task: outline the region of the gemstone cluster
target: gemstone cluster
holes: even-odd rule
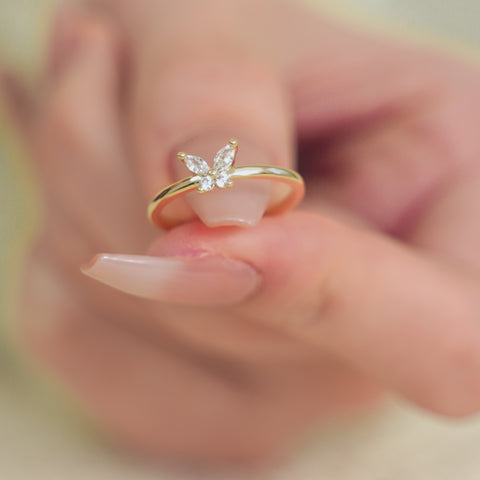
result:
[[[194,174],[198,176],[198,191],[204,193],[212,190],[216,187],[223,189],[230,187],[233,183],[232,180],[233,166],[238,148],[236,140],[231,140],[227,145],[217,152],[214,158],[213,167],[212,169],[205,160],[198,156],[191,155],[187,155],[183,153],[179,153],[179,158],[184,161],[186,167]]]

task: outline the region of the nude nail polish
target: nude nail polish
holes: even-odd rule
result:
[[[198,306],[218,306],[238,303],[254,294],[261,282],[260,274],[250,265],[240,260],[209,256],[193,257],[158,257],[135,255],[99,254],[81,269],[84,274],[115,289],[137,296],[171,304]]]
[[[229,225],[244,226],[254,226],[260,221],[266,210],[269,202],[271,191],[270,181],[248,180],[235,181],[231,188],[217,188],[202,195],[195,191],[188,193],[185,198],[197,215],[207,226],[212,227]],[[181,146],[185,152],[202,157],[211,166],[216,152],[228,143],[229,137],[224,135],[211,135],[197,138]],[[259,149],[246,143],[240,143],[235,165],[258,165],[271,163]],[[178,179],[192,175],[179,160],[175,160],[174,169]]]

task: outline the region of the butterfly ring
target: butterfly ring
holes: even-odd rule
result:
[[[290,169],[274,166],[234,166],[238,150],[238,141],[233,139],[214,156],[213,169],[200,157],[181,152],[177,154],[179,158],[193,175],[170,185],[159,192],[150,203],[148,207],[148,217],[151,223],[160,228],[169,229],[186,221],[185,216],[171,208],[171,203],[176,199],[188,193],[196,190],[199,194],[207,194],[217,189],[226,189],[234,187],[237,181],[248,180],[270,180],[276,188],[272,189],[271,198],[266,214],[278,214],[294,208],[303,198],[305,191],[304,182],[300,174]],[[168,213],[167,205],[172,212]]]

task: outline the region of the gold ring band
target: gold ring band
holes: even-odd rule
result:
[[[231,187],[237,180],[269,180],[274,181],[276,185],[285,185],[287,189],[272,195],[272,199],[265,213],[270,215],[282,213],[295,207],[303,198],[305,191],[304,182],[300,174],[292,170],[276,166],[233,166],[238,146],[237,140],[231,140],[228,145],[218,152],[215,158],[214,168],[211,169],[205,161],[199,157],[190,156],[181,152],[177,155],[195,175],[189,177],[172,184],[158,192],[148,207],[148,217],[151,223],[163,229],[169,229],[184,222],[180,218],[164,216],[164,210],[170,203],[188,193],[197,190],[200,194],[204,194],[216,187],[224,188]]]

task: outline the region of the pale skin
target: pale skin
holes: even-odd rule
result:
[[[30,97],[15,78],[4,83],[4,96],[31,152],[46,205],[44,224],[28,260],[22,287],[21,335],[29,352],[59,377],[94,421],[117,442],[155,457],[212,463],[255,462],[285,454],[309,429],[333,417],[373,405],[384,392],[392,392],[429,411],[450,416],[470,415],[480,409],[480,225],[477,218],[480,206],[480,70],[469,63],[336,26],[296,5],[267,0],[102,1],[100,11],[64,12],[57,19],[42,87]],[[233,135],[240,141],[239,162],[282,166],[301,170],[307,185],[307,197],[298,210],[279,216],[261,218],[269,190],[228,189],[229,200],[209,204],[208,193],[188,200],[201,217],[165,233],[154,229],[146,220],[146,205],[158,190],[188,173],[174,155],[181,150],[211,158]],[[229,216],[228,222],[255,226],[207,227]],[[80,267],[102,251],[111,254],[94,258],[81,272]]]

